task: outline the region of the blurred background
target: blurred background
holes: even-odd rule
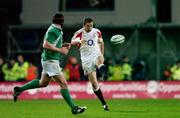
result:
[[[64,38],[64,42],[70,42],[72,36],[75,31],[82,27],[83,19],[87,17],[90,17],[94,19],[95,27],[101,30],[105,45],[105,63],[107,64],[110,75],[110,80],[114,81],[145,80],[180,80],[180,59],[179,61],[180,55],[179,51],[180,43],[180,17],[179,13],[180,9],[180,0],[85,0],[18,0],[0,0],[0,43],[1,81],[28,81],[39,77],[41,70],[40,60],[42,49],[42,45],[43,37],[48,27],[51,23],[51,18],[54,13],[61,12],[65,15]],[[78,51],[76,47],[72,47],[70,53],[61,62],[65,73],[69,81],[86,80],[82,72],[81,64]],[[112,45],[110,42],[110,38],[116,34],[121,34],[125,36],[126,40],[123,44],[117,45]],[[77,71],[78,74],[73,75],[72,71]],[[16,72],[14,71],[18,68],[22,68]],[[20,76],[17,72],[25,74]]]

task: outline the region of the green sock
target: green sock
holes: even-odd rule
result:
[[[73,102],[68,90],[69,89],[61,89],[61,93],[63,97],[68,104],[71,108],[72,109],[76,106]]]
[[[20,87],[20,88],[22,92],[26,90],[35,88],[39,88],[39,80],[37,79],[35,79],[31,81]]]

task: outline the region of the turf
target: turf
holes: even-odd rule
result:
[[[11,100],[0,100],[0,118],[180,118],[180,99],[164,100],[159,100],[145,99],[141,100],[131,99],[125,100],[121,99],[118,99],[114,100],[108,100],[109,105],[110,107],[110,111],[108,112],[103,110],[101,105],[100,104],[97,100],[76,100],[75,102],[80,105],[85,105],[88,107],[86,112],[82,114],[76,115],[72,115],[69,108],[63,100],[21,100],[16,103],[15,103]]]

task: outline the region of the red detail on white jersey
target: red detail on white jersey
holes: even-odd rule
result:
[[[80,33],[76,34],[75,38],[80,38],[81,41],[82,36],[82,32],[78,32]]]
[[[102,38],[102,35],[100,31],[97,31],[98,35],[98,38]]]
[[[82,39],[82,33],[83,33],[81,29],[77,31],[74,35],[72,39],[76,38],[80,38],[81,41]],[[76,44],[77,47],[80,48],[81,44]]]

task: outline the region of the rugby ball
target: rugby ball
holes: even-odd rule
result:
[[[113,35],[110,40],[112,44],[121,44],[125,41],[125,37],[123,35],[117,34],[115,35]]]

